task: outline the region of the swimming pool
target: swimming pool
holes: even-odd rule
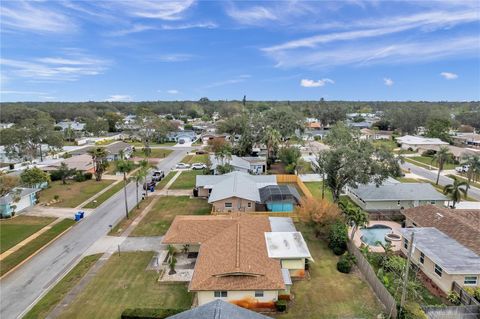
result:
[[[381,242],[382,244],[386,244],[385,237],[385,235],[392,232],[392,228],[388,226],[377,224],[366,228],[364,228],[360,230],[362,234],[361,238],[362,242],[371,246],[380,246],[376,243]]]

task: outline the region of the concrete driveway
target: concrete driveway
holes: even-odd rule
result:
[[[74,215],[80,210],[72,208],[48,207],[44,206],[37,205],[30,208],[22,213],[22,214],[30,216],[44,217],[67,218],[74,219]],[[85,218],[90,216],[94,211],[93,209],[80,209],[85,212]]]

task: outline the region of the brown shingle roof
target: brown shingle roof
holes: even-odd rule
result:
[[[269,258],[263,233],[271,231],[269,219],[265,216],[255,216],[244,215],[240,216],[177,216],[164,238],[163,243],[168,244],[201,243],[199,254],[196,263],[193,277],[188,288],[193,291],[212,290],[276,290],[285,289],[279,260]]]
[[[476,253],[480,255],[480,210],[469,210],[442,208],[432,205],[428,205],[405,210],[403,213],[405,217],[411,220],[419,227],[434,227],[441,231]]]

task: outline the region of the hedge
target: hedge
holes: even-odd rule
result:
[[[163,319],[168,317],[182,312],[189,309],[180,309],[158,308],[127,308],[122,312],[121,317],[123,319]]]

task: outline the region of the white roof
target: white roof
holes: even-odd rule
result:
[[[404,144],[419,145],[449,145],[449,143],[443,141],[437,138],[428,138],[420,136],[404,135],[406,136],[398,137],[396,140],[400,143]]]
[[[289,217],[269,217],[269,220],[272,232],[296,232],[296,229],[294,225],[293,220]]]
[[[235,168],[241,168],[239,169],[249,170],[250,168],[250,162],[247,161],[240,157],[233,155],[232,155],[230,159],[225,159],[225,161],[224,162],[229,164]],[[215,170],[217,166],[221,164],[220,162],[215,155],[210,155],[211,168]]]
[[[313,260],[310,253],[306,243],[301,233],[299,232],[265,232],[265,238],[267,247],[268,255],[271,258],[289,259],[304,258],[308,259]]]

